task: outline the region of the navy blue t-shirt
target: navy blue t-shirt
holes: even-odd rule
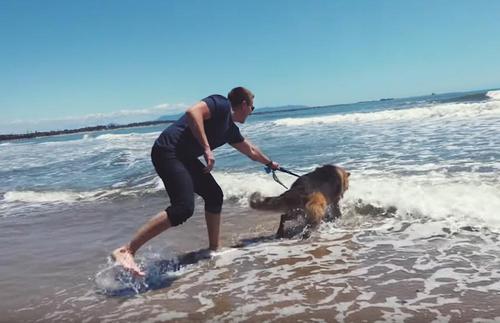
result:
[[[231,106],[228,99],[220,95],[212,95],[202,99],[207,105],[211,115],[210,119],[204,121],[204,128],[210,146],[212,150],[227,143],[231,144],[242,142],[244,139],[231,117]],[[168,154],[179,157],[198,157],[202,155],[204,151],[202,146],[194,136],[188,125],[187,114],[185,113],[182,117],[163,131],[154,143],[159,146]]]

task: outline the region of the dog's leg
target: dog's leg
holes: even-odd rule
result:
[[[338,203],[334,203],[332,206],[332,210],[333,220],[341,217],[342,215],[339,204]]]
[[[277,238],[289,238],[294,235],[294,231],[295,231],[303,225],[304,225],[304,218],[305,214],[303,209],[299,208],[295,208],[289,210],[285,213],[281,215],[280,223],[278,230],[276,234]],[[286,226],[285,223],[288,221],[292,221],[296,225],[290,225]]]
[[[306,217],[308,225],[310,225],[311,229],[316,229],[324,218],[327,205],[326,199],[323,194],[319,192],[315,192],[308,196],[308,201],[305,206]]]
[[[282,214],[281,217],[279,227],[277,231],[276,236],[278,238],[283,238],[284,236],[284,226],[286,219],[286,214]]]
[[[311,228],[308,226],[306,226],[306,227],[301,238],[304,240],[305,240],[311,237],[312,232]]]

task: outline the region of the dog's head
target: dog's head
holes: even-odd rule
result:
[[[312,172],[303,176],[304,177],[296,181],[302,183],[306,193],[311,193],[308,191],[321,191],[326,198],[327,196],[328,203],[337,203],[342,198],[344,193],[349,189],[349,179],[350,173],[342,167],[334,165],[328,164],[317,168]]]
[[[338,166],[334,166],[336,167],[336,171],[340,179],[341,183],[341,188],[340,197],[342,198],[344,193],[348,190],[349,186],[349,180],[350,172],[346,171],[343,167]]]

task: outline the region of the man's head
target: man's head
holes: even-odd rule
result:
[[[247,117],[251,114],[254,109],[253,102],[254,98],[254,94],[249,90],[243,87],[236,87],[231,90],[228,94],[228,98],[231,104],[233,112],[233,120],[242,123],[244,123]]]

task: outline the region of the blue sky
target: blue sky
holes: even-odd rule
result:
[[[98,124],[103,121],[146,120],[178,111],[212,93],[226,94],[235,85],[247,86],[256,93],[256,106],[275,106],[297,104],[314,106],[391,97],[399,97],[500,87],[500,15],[500,1],[395,1],[325,1],[317,0],[218,1],[169,0],[155,1],[100,0],[70,1],[37,1],[0,0],[0,111],[0,133]]]

